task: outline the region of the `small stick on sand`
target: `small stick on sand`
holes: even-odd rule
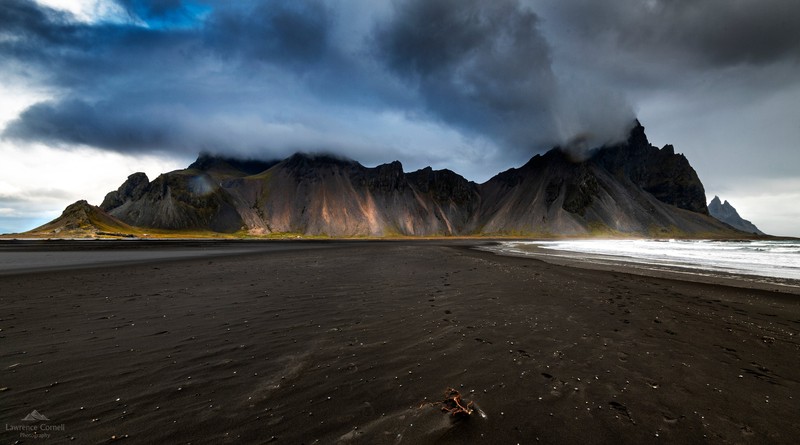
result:
[[[438,402],[433,402],[423,403],[420,408],[430,405],[439,406],[442,411],[447,413],[456,418],[465,418],[470,416],[473,412],[473,407],[474,401],[469,401],[467,402],[462,399],[459,391],[449,387],[445,392],[445,399]]]

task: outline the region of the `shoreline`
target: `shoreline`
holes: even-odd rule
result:
[[[478,249],[501,255],[535,259],[555,265],[610,272],[613,271],[657,278],[666,278],[705,284],[722,285],[747,289],[754,289],[779,292],[800,295],[800,280],[772,277],[736,272],[726,272],[688,265],[663,265],[640,262],[636,262],[636,258],[626,260],[618,256],[575,252],[555,249],[544,249],[533,244],[525,246],[525,253],[499,249],[499,243],[495,246],[478,247]]]
[[[46,443],[98,443],[121,437],[133,443],[316,443],[370,444],[545,443],[646,443],[655,439],[673,443],[793,443],[800,430],[791,414],[800,396],[800,373],[794,363],[800,343],[800,301],[787,294],[553,265],[536,259],[502,256],[472,249],[476,242],[318,243],[236,254],[0,275],[1,333],[5,346],[0,354],[0,419],[14,426],[34,409],[65,429],[52,432]],[[455,388],[486,415],[458,422],[437,407],[447,388]],[[14,443],[19,432],[2,431],[0,441]]]
[[[460,246],[497,255],[533,259],[560,266],[609,272],[619,272],[655,278],[664,278],[697,283],[770,291],[800,295],[800,280],[770,277],[734,272],[729,273],[690,266],[650,264],[621,259],[612,255],[592,254],[541,248],[533,244],[526,246],[525,253],[501,250],[502,243],[540,241],[521,238],[451,238],[369,239],[146,239],[124,240],[115,239],[13,240],[0,239],[0,275],[81,269],[105,265],[123,266],[152,261],[169,261],[216,256],[231,256],[263,253],[272,251],[301,249],[328,246],[388,245],[393,244]],[[10,253],[25,254],[36,252],[89,252],[93,251],[120,251],[119,257],[108,260],[98,259],[84,262],[67,260],[64,265],[43,265],[28,268],[17,264],[14,268],[3,267],[2,255]],[[153,255],[141,255],[139,259],[127,257],[123,252],[140,251],[149,250]]]

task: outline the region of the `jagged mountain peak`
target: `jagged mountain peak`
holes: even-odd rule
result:
[[[632,182],[661,201],[679,208],[708,215],[704,188],[696,172],[683,154],[676,154],[672,145],[666,145],[660,149],[650,144],[644,132],[644,128],[637,120],[630,132],[627,142],[600,148],[592,154],[590,161],[599,165],[619,178]]]
[[[474,184],[474,182],[467,179],[455,172],[449,169],[433,169],[430,165],[423,168],[407,174],[416,178],[425,179],[445,178]]]
[[[396,174],[403,174],[404,172],[403,166],[401,162],[397,160],[391,162],[377,165],[374,169],[379,171],[388,172],[392,172]]]
[[[716,194],[707,207],[711,216],[737,229],[747,233],[754,233],[760,235],[765,234],[751,222],[741,217],[736,209],[726,200],[723,202]]]
[[[629,135],[627,139],[627,144],[635,146],[650,146],[650,143],[645,133],[645,127],[636,118],[632,127],[629,132]]]
[[[100,208],[107,211],[120,206],[129,200],[136,200],[141,198],[150,184],[149,179],[145,173],[141,172],[130,174],[126,181],[116,190],[108,193],[101,204]]]

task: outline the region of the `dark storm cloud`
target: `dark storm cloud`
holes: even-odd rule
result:
[[[217,153],[243,157],[264,156],[287,156],[294,152],[308,150],[337,152],[363,149],[358,140],[344,134],[331,137],[330,132],[315,127],[316,122],[266,122],[257,118],[215,113],[210,115],[203,109],[196,110],[189,106],[165,104],[150,98],[137,101],[127,95],[106,101],[88,102],[76,99],[43,102],[30,106],[6,126],[3,136],[15,140],[35,141],[57,147],[91,146],[127,154],[162,153],[191,157],[201,152]],[[198,106],[213,100],[213,96],[198,99]],[[189,93],[185,91],[178,91],[177,97]]]
[[[170,32],[148,29],[133,25],[108,23],[90,24],[78,22],[71,15],[23,0],[8,0],[0,4],[0,70],[37,81],[46,86],[58,89],[57,96],[75,95],[81,98],[90,99],[133,86],[162,83],[170,78],[169,73],[186,61],[192,37],[188,32],[181,30]]]
[[[649,36],[650,47],[659,39],[674,52],[678,50],[694,50],[694,60],[699,63],[706,63],[714,65],[734,65],[738,64],[767,65],[787,57],[800,62],[800,28],[797,23],[800,16],[800,2],[776,0],[742,1],[714,0],[665,2],[661,0],[647,19],[653,19],[658,24],[658,34],[648,33],[644,27],[637,30],[637,37]],[[635,40],[629,39],[629,44],[636,45]]]
[[[305,1],[265,1],[117,0],[131,21],[84,23],[30,1],[6,0],[0,7],[0,70],[25,77],[57,91],[52,100],[31,107],[6,127],[4,137],[55,144],[83,144],[121,152],[213,149],[239,152],[272,146],[315,151],[319,146],[302,147],[300,140],[317,145],[325,133],[331,146],[342,146],[360,139],[361,144],[419,154],[421,147],[397,148],[390,128],[365,140],[363,134],[384,124],[373,121],[388,113],[461,134],[468,144],[488,144],[487,153],[516,162],[556,144],[580,139],[593,146],[621,137],[635,115],[623,89],[613,82],[596,82],[604,73],[578,78],[557,72],[551,44],[541,30],[548,20],[537,14],[539,5],[515,0],[397,0],[384,10],[368,2]],[[644,19],[654,18],[622,0],[605,11],[588,2],[582,15],[570,6],[541,6],[555,17],[569,18],[585,36],[595,33],[632,51],[649,39]],[[306,139],[271,129],[273,124],[315,132],[320,136]],[[368,26],[352,28],[355,13],[370,17]],[[584,18],[597,12],[598,24]],[[632,28],[623,37],[619,26]],[[350,123],[362,121],[363,132]],[[383,11],[374,15],[366,14],[372,9]]]
[[[132,112],[116,109],[116,105],[107,103],[91,104],[73,99],[63,101],[38,103],[25,110],[20,116],[6,127],[4,135],[11,138],[23,140],[34,140],[54,145],[67,144],[86,145],[124,152],[155,151],[175,148],[176,140],[168,122],[157,118],[151,114],[141,115],[137,111]]]
[[[259,145],[253,139],[264,136],[265,132],[256,130],[249,136],[242,131],[231,133],[224,128],[213,138],[213,120],[278,108],[286,98],[276,97],[274,84],[291,76],[281,72],[303,70],[325,56],[327,42],[327,12],[320,3],[237,2],[229,8],[221,7],[196,21],[195,27],[162,28],[163,22],[149,28],[130,23],[83,24],[70,19],[69,15],[26,1],[10,0],[0,6],[0,38],[0,55],[5,56],[0,68],[23,77],[33,77],[58,90],[62,98],[33,105],[6,127],[3,137],[54,144],[83,144],[121,152],[223,150],[227,144],[234,152]],[[165,5],[158,2],[123,2],[127,12],[137,19],[160,19],[192,13],[192,4],[175,2]],[[204,114],[209,124],[200,125]],[[235,140],[224,141],[226,136],[236,136]],[[270,141],[279,146],[282,141]]]
[[[206,24],[207,42],[224,56],[238,55],[245,58],[271,63],[289,64],[294,66],[312,64],[323,60],[328,50],[328,40],[331,24],[327,7],[319,1],[287,2],[273,0],[237,8],[220,9],[211,14]]]
[[[448,123],[486,133],[498,139],[508,139],[512,146],[529,150],[528,144],[541,143],[543,137],[555,142],[553,115],[555,106],[557,82],[550,68],[550,57],[548,45],[537,28],[538,16],[511,0],[484,1],[476,0],[446,0],[440,1],[412,0],[395,3],[395,15],[386,23],[378,24],[375,34],[377,56],[394,72],[419,88],[426,104],[432,112]]]
[[[639,62],[656,62],[667,71],[674,69],[711,69],[744,65],[751,66],[763,66],[786,61],[793,63],[800,62],[800,2],[780,0],[617,0],[600,2],[589,0],[562,1],[548,0],[532,0],[560,25],[566,39],[576,36],[586,45],[599,49],[605,44],[607,48],[632,53]],[[594,56],[611,57],[607,52],[601,51]]]
[[[9,0],[0,6],[0,37],[0,52],[38,70],[51,83],[73,89],[85,89],[87,94],[103,86],[94,83],[110,76],[130,77],[140,75],[135,79],[126,79],[126,85],[134,80],[139,84],[156,83],[160,80],[195,72],[213,57],[239,64],[256,60],[281,67],[322,60],[326,53],[328,34],[330,30],[329,10],[320,2],[285,2],[277,0],[223,3],[212,9],[178,1],[119,1],[132,18],[143,20],[146,26],[135,23],[107,23],[85,24],[70,20],[70,15],[24,0]],[[185,26],[191,18],[193,26]]]

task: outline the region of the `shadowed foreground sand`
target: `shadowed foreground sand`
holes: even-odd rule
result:
[[[528,259],[497,256],[448,243],[365,242],[220,257],[0,276],[0,421],[5,422],[1,443],[104,443],[122,438],[125,443],[409,443],[658,443],[794,443],[800,435],[799,296],[563,267]],[[458,423],[425,402],[438,400],[449,386],[457,389],[486,413]],[[42,424],[20,420],[35,409],[64,431],[53,430],[47,439],[23,437],[9,426]]]

